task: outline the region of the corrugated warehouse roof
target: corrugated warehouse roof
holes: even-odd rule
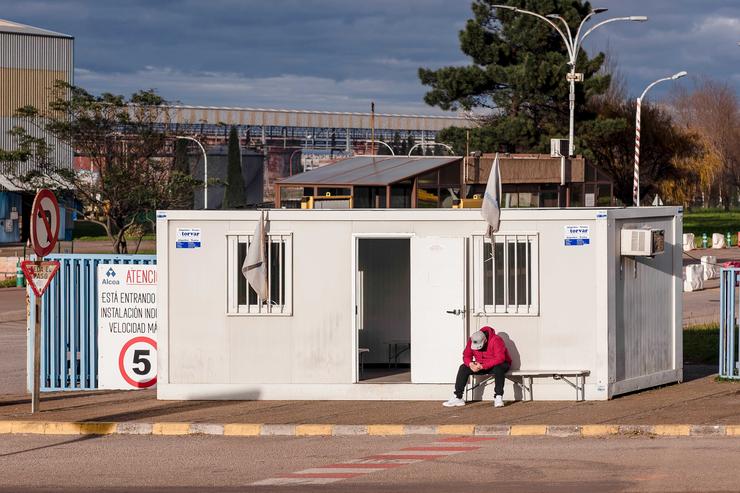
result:
[[[346,159],[279,181],[278,185],[350,185],[383,186],[398,182],[417,175],[422,174],[442,166],[461,160],[459,156],[442,157],[420,156],[413,157],[373,156],[359,156]]]
[[[23,24],[3,19],[0,19],[0,33],[23,34],[28,35],[47,36],[52,37],[73,38],[72,36]]]

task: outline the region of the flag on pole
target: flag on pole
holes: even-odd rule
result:
[[[268,290],[267,259],[265,251],[266,239],[265,229],[264,212],[261,212],[260,219],[256,227],[252,241],[249,246],[247,252],[246,257],[242,266],[242,273],[245,277],[248,283],[257,294],[262,301],[268,300],[269,295]]]
[[[502,193],[502,188],[500,171],[499,156],[497,152],[489,175],[483,199],[481,210],[481,215],[488,224],[486,235],[490,238],[499,230],[500,220],[500,204]]]

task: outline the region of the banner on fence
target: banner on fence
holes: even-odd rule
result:
[[[156,298],[157,270],[155,265],[109,265],[98,265],[98,378],[99,389],[133,389],[150,388],[156,384],[157,341],[157,311]]]

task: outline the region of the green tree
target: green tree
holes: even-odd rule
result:
[[[407,138],[405,142],[406,146],[405,144],[404,154],[408,154],[412,149],[416,143],[414,135],[411,133],[409,133]],[[418,147],[412,151],[418,154],[419,154],[419,149]]]
[[[197,182],[190,177],[175,172],[171,151],[171,135],[161,128],[161,121],[169,121],[168,102],[151,90],[137,92],[128,98],[108,93],[95,96],[85,90],[58,80],[52,88],[47,109],[28,106],[18,109],[15,115],[26,119],[30,130],[16,126],[11,132],[17,143],[16,150],[2,157],[11,158],[4,168],[12,180],[25,189],[48,188],[72,190],[84,206],[78,213],[82,219],[97,223],[104,228],[116,253],[128,253],[127,233],[135,229],[143,234],[147,226],[152,227],[156,209],[180,208],[184,191],[192,191]],[[94,172],[77,171],[60,165],[55,157],[55,146],[48,143],[37,131],[41,131],[58,142],[72,147],[76,153],[90,158]]]
[[[228,141],[228,157],[227,180],[226,189],[222,206],[223,209],[235,209],[244,208],[246,204],[244,189],[245,188],[241,164],[241,150],[238,133],[236,127],[232,127],[229,134]]]
[[[471,130],[471,146],[484,151],[527,152],[548,150],[550,138],[567,137],[569,109],[568,104],[569,86],[565,75],[569,72],[567,50],[558,33],[546,23],[532,16],[494,7],[497,2],[544,14],[560,14],[575,33],[582,18],[591,11],[590,3],[578,0],[475,0],[472,5],[473,16],[459,35],[461,51],[472,60],[472,65],[444,67],[436,70],[419,68],[421,83],[430,87],[424,98],[428,104],[446,110],[488,110],[491,114],[479,118],[479,127]],[[584,73],[584,82],[576,85],[576,120],[579,124],[596,118],[585,103],[593,96],[604,93],[609,86],[610,75],[598,73],[605,57],[601,53],[590,59],[582,49],[577,56],[577,71]],[[440,133],[438,140],[452,144],[459,154],[465,151],[465,129],[449,128]]]
[[[642,200],[652,197],[656,194],[673,188],[672,184],[684,182],[695,182],[699,179],[697,169],[684,166],[684,160],[702,158],[704,149],[696,135],[686,131],[674,124],[670,115],[656,105],[643,103],[641,113],[640,189]],[[585,157],[593,162],[613,179],[615,197],[628,205],[632,205],[635,131],[634,116],[637,105],[633,99],[628,101],[604,101],[598,109],[599,117],[595,120],[584,124],[584,137]]]
[[[174,159],[173,174],[177,174],[176,178],[185,180],[191,176],[188,148],[189,142],[185,139],[176,139],[174,146]],[[194,191],[191,187],[183,190],[181,200],[184,207],[192,210],[194,198]]]
[[[401,139],[400,133],[399,132],[395,132],[393,136],[392,142],[390,144],[393,149],[395,154],[398,155],[402,154],[406,154],[403,149],[403,145]]]

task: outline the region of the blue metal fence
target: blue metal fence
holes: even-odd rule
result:
[[[98,319],[97,284],[97,265],[102,264],[156,264],[156,255],[98,255],[76,254],[51,254],[46,259],[60,261],[60,268],[42,299],[41,322],[41,391],[86,390],[96,389],[98,385],[97,350]],[[28,348],[33,348],[33,330],[29,330]],[[30,309],[30,328],[35,322],[35,312]],[[30,307],[35,306],[35,295],[30,292]],[[29,351],[28,368],[32,368],[32,351]],[[28,371],[30,388],[33,371]]]
[[[740,314],[738,302],[740,275],[740,268],[724,268],[721,270],[720,285],[721,290],[720,305],[719,356],[719,373],[720,377],[735,379],[740,379],[740,337],[738,333],[738,323],[737,318]]]

